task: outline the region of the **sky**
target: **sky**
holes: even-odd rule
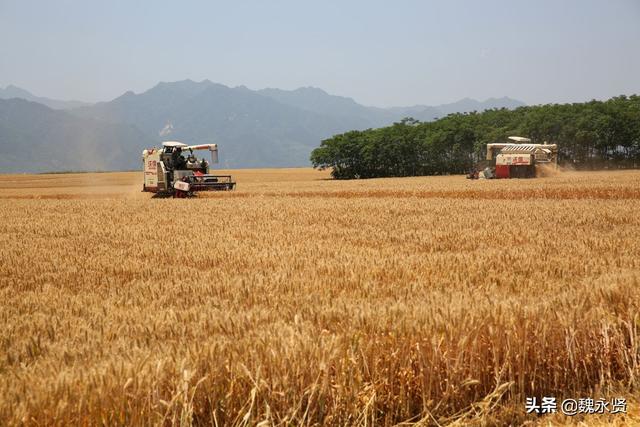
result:
[[[443,104],[467,97],[483,100],[490,97],[508,96],[530,104],[578,102],[640,92],[640,0],[436,1],[412,1],[346,0],[196,1],[0,0],[0,87],[13,84],[40,96],[93,102],[110,100],[127,91],[143,92],[161,81],[209,80],[231,86],[243,85],[255,90],[270,87],[288,89],[312,85],[333,94],[351,97],[362,104],[382,107]]]

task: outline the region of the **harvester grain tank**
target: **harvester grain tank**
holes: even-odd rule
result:
[[[483,173],[484,177],[489,178],[526,178],[535,177],[537,169],[544,165],[549,165],[553,167],[557,167],[557,158],[558,150],[556,144],[532,144],[531,139],[517,136],[511,136],[507,138],[514,142],[502,143],[495,143],[487,144],[487,150]]]
[[[208,150],[211,154],[211,163],[218,163],[218,149],[217,144],[188,145],[177,141],[167,141],[162,143],[162,148],[152,148],[143,150],[142,154],[144,174],[143,191],[155,193],[159,196],[170,197],[184,197],[191,196],[200,191],[218,191],[231,190],[235,189],[235,183],[230,175],[216,175],[210,174],[209,162],[205,158],[197,159],[193,152],[197,150]]]

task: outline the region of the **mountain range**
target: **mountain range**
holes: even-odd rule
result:
[[[68,109],[75,108],[91,104],[80,101],[66,101],[37,96],[26,90],[13,85],[10,85],[5,88],[0,88],[0,99],[7,99],[18,98],[42,104],[52,109]]]
[[[142,148],[156,146],[165,140],[177,140],[189,143],[218,143],[220,150],[221,166],[229,168],[307,166],[310,152],[324,139],[345,131],[385,126],[408,116],[425,122],[455,112],[480,111],[491,108],[516,108],[525,104],[510,98],[492,98],[482,102],[466,98],[455,103],[436,106],[419,105],[411,107],[382,108],[363,106],[350,98],[332,95],[318,88],[307,87],[289,91],[278,89],[252,90],[242,86],[232,88],[206,80],[199,82],[185,80],[171,83],[162,82],[139,95],[130,91],[113,100],[91,104],[38,97],[13,85],[0,90],[0,172],[20,172],[75,170],[122,170],[139,168]]]
[[[17,98],[8,100],[0,99],[0,173],[60,171],[128,170],[138,168],[141,160],[141,150],[154,144],[154,140],[132,125],[117,124],[77,117],[64,111],[54,110],[38,103]]]

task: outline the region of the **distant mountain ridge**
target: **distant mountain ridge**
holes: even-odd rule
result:
[[[127,123],[135,126],[159,143],[163,140],[174,139],[192,143],[219,143],[221,164],[228,167],[272,167],[301,166],[307,164],[310,151],[324,138],[350,128],[354,122],[348,118],[330,117],[284,104],[243,87],[230,88],[226,86],[209,82],[185,81],[170,83],[160,83],[144,93],[136,94],[128,92],[112,101],[71,110],[78,117],[114,123]]]
[[[134,126],[118,123],[110,123],[76,117],[65,111],[55,110],[41,104],[17,98],[6,100],[0,98],[0,172],[9,173],[55,171],[90,171],[126,170],[137,169],[140,164],[141,150],[154,142]]]
[[[49,150],[48,170],[91,169],[129,169],[139,163],[139,152],[142,148],[159,144],[163,140],[172,139],[192,143],[219,143],[221,167],[269,167],[308,166],[310,153],[324,139],[349,130],[361,130],[389,125],[406,117],[429,121],[453,112],[480,111],[489,108],[515,108],[525,103],[508,98],[490,99],[482,102],[466,98],[455,103],[436,106],[421,105],[410,107],[382,108],[363,106],[350,98],[332,95],[318,88],[308,87],[291,90],[272,89],[252,90],[242,86],[230,87],[207,80],[201,81],[184,80],[175,82],[162,82],[140,94],[129,91],[111,101],[73,107],[60,111],[20,105],[15,98],[0,105],[0,124],[4,123],[1,114],[16,108],[26,117],[16,117],[0,126],[0,143],[15,140],[30,146],[56,145],[55,150]],[[105,144],[120,154],[111,157],[103,164],[87,159],[85,163],[72,162],[65,154],[69,146],[76,150],[81,149],[83,140],[92,151],[102,152],[98,144]],[[34,134],[31,124],[35,122],[46,122],[49,130],[43,126]],[[6,88],[0,97],[6,95],[8,88],[11,95],[20,94],[21,89],[14,86]],[[0,162],[0,173],[15,169],[10,163]],[[64,124],[68,141],[47,135],[60,135],[60,128]],[[53,104],[59,107],[75,101],[57,101]],[[31,98],[51,100],[39,98],[25,91]]]
[[[86,102],[70,100],[70,101],[59,100],[37,96],[26,90],[13,85],[8,85],[5,89],[0,88],[0,99],[7,99],[18,98],[42,104],[53,109],[70,109],[88,105],[91,104]]]
[[[525,103],[508,97],[490,98],[482,102],[471,98],[464,98],[456,102],[452,103],[435,106],[418,105],[410,107],[393,107],[389,109],[397,114],[423,121],[430,121],[439,118],[444,117],[449,114],[457,113],[472,112],[474,111],[481,112],[488,109],[501,108],[514,109],[526,105]]]
[[[328,115],[350,115],[358,117],[371,123],[373,127],[384,126],[407,117],[423,121],[430,121],[450,114],[476,111],[480,112],[488,109],[499,108],[513,109],[527,104],[509,97],[491,98],[481,102],[470,98],[465,98],[453,103],[434,106],[420,105],[408,107],[397,107],[385,108],[364,106],[358,103],[351,98],[331,95],[321,89],[310,87],[306,87],[290,91],[275,89],[264,89],[256,92],[290,105]]]
[[[331,95],[321,89],[312,87],[305,87],[289,91],[278,89],[263,89],[256,92],[262,95],[269,97],[284,104],[314,112],[320,114],[331,116],[352,117],[354,122],[358,122],[357,128],[376,127],[391,123],[397,117],[393,112],[388,110],[374,107],[369,107],[359,104],[351,98],[333,95]]]

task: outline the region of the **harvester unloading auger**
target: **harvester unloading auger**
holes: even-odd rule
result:
[[[493,143],[487,144],[487,148],[486,159],[478,164],[470,173],[467,177],[471,179],[484,178],[528,178],[535,177],[537,173],[537,168],[547,165],[557,168],[557,161],[558,149],[556,144],[531,144],[531,139],[517,136],[511,136],[507,138],[514,142],[502,143]]]
[[[143,191],[156,193],[158,197],[175,197],[180,198],[192,196],[198,191],[222,191],[234,189],[235,183],[230,175],[216,175],[210,174],[209,163],[205,158],[198,159],[193,155],[194,150],[208,150],[211,154],[211,163],[218,163],[218,149],[216,144],[190,145],[175,141],[162,142],[162,148],[143,149],[144,176]],[[185,159],[184,153],[189,153]]]

